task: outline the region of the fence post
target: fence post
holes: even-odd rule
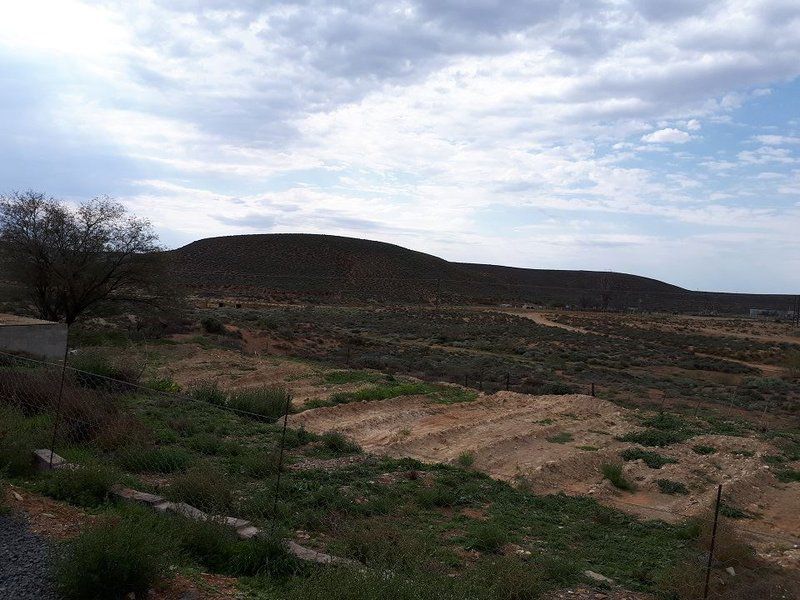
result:
[[[594,397],[595,397],[595,384],[593,381],[591,384],[591,396]]]
[[[277,514],[277,505],[280,488],[280,484],[283,461],[285,441],[288,422],[288,417],[291,399],[291,395],[287,392],[286,395],[283,424],[280,446],[275,488],[273,500],[270,529],[270,536],[273,536],[275,527]]]
[[[719,513],[721,501],[722,486],[720,483],[718,486],[715,505],[715,509],[711,540],[708,560],[706,572],[703,600],[707,600],[709,591],[710,576],[713,560],[718,522]]]
[[[52,434],[50,447],[49,468],[52,470],[54,449],[56,441],[57,433],[61,418],[61,411],[63,395],[64,390],[69,348],[69,324],[67,324],[67,333],[59,388],[56,404]]]

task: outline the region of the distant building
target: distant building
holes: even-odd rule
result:
[[[769,309],[749,308],[749,316],[752,318],[790,318],[794,315],[793,311],[784,310],[784,311],[773,309]]]
[[[0,352],[18,352],[51,359],[58,359],[63,358],[67,343],[67,328],[65,324],[0,313]]]

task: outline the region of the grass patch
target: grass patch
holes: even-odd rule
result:
[[[232,393],[228,399],[228,406],[234,410],[241,411],[256,419],[274,422],[283,416],[287,410],[291,411],[291,400],[287,403],[287,391],[281,387],[260,387],[262,388],[246,389]]]
[[[337,432],[326,432],[321,438],[324,447],[337,455],[345,455],[359,453],[362,451],[359,445],[346,438],[345,436]]]
[[[709,455],[713,454],[717,452],[717,448],[713,446],[707,445],[696,445],[691,448],[696,453],[702,455]]]
[[[163,447],[139,448],[126,448],[116,453],[115,460],[116,464],[123,469],[135,473],[149,472],[166,474],[185,470],[194,459],[193,455],[182,448],[173,446],[165,446]]]
[[[623,451],[620,455],[622,459],[626,461],[643,460],[648,467],[654,469],[658,469],[667,464],[677,463],[677,460],[664,456],[652,451],[648,451],[641,448],[631,448]]]
[[[624,477],[622,464],[616,463],[606,463],[601,466],[601,471],[604,477],[610,481],[614,487],[626,491],[632,491],[636,489],[634,484]]]
[[[45,494],[58,500],[62,500],[78,506],[91,507],[99,506],[108,500],[111,488],[118,479],[118,475],[107,467],[96,465],[82,466],[76,469],[61,469],[50,471],[46,479],[41,482],[41,491]]]
[[[790,469],[781,469],[774,472],[779,481],[786,483],[796,482],[800,482],[800,470]]]
[[[212,380],[204,380],[195,384],[191,391],[191,395],[197,400],[219,406],[225,406],[227,399],[227,395],[219,387],[216,381]]]
[[[437,402],[446,403],[464,402],[474,400],[477,396],[477,392],[456,386],[440,385],[422,382],[395,382],[370,386],[353,392],[342,392],[331,395],[329,401],[333,404],[339,404],[353,402],[383,400],[406,395],[426,395]]]
[[[144,598],[148,590],[167,572],[170,554],[167,539],[153,521],[125,520],[118,524],[106,523],[82,533],[68,545],[56,568],[56,580],[59,591],[68,600],[88,600],[96,598],[124,598],[131,594]]]
[[[225,513],[230,510],[233,504],[233,482],[221,472],[212,467],[202,466],[196,466],[183,473],[175,476],[167,490],[167,495],[171,500],[183,502],[207,512]]]
[[[377,372],[362,370],[353,370],[351,371],[330,371],[324,374],[324,382],[328,384],[338,384],[336,385],[355,383],[374,383],[385,379],[385,376]]]
[[[473,453],[467,451],[460,453],[455,462],[460,466],[464,468],[470,468],[474,465],[475,458]]]
[[[553,436],[546,438],[547,441],[551,443],[556,443],[561,444],[569,442],[573,440],[572,434],[568,432],[560,432]]]
[[[467,549],[487,553],[496,553],[500,551],[505,544],[510,540],[506,530],[496,523],[489,522],[487,523],[481,523],[473,527],[468,536],[468,540]]]
[[[737,507],[728,504],[721,501],[719,511],[722,516],[732,519],[740,519],[751,518],[752,515],[746,511]]]
[[[687,487],[682,483],[667,479],[659,479],[655,481],[661,493],[672,495],[688,495],[689,491]]]

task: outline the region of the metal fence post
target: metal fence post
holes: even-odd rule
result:
[[[270,529],[270,536],[274,535],[277,513],[277,505],[280,488],[280,484],[283,461],[285,441],[288,422],[288,417],[291,399],[291,395],[287,392],[286,396],[283,425],[281,439],[278,464],[277,469],[275,489],[274,493]]]
[[[591,396],[594,397],[595,397],[595,384],[593,381],[591,384]]]
[[[714,518],[713,524],[711,541],[709,550],[709,554],[706,572],[704,589],[703,600],[707,600],[709,591],[710,577],[716,540],[719,513],[721,501],[722,485],[718,485],[716,498]]]
[[[58,396],[56,402],[53,426],[50,448],[49,464],[49,468],[52,469],[54,449],[59,425],[60,425],[62,403],[67,366],[69,346],[69,324],[67,324],[67,339],[64,352]]]

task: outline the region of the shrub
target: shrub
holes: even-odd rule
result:
[[[781,469],[774,472],[779,481],[786,483],[795,482],[800,482],[800,470],[790,469]]]
[[[689,492],[687,488],[683,483],[665,479],[659,479],[655,481],[661,493],[673,495],[688,495]]]
[[[94,350],[85,350],[75,354],[70,358],[69,365],[74,371],[75,378],[80,384],[89,387],[119,389],[118,382],[129,383],[137,383],[141,370],[131,365],[129,361],[114,360],[104,353]],[[126,385],[121,388],[126,390]]]
[[[177,393],[181,391],[180,385],[172,379],[168,377],[162,377],[160,378],[154,378],[149,380],[146,384],[147,387],[153,390],[162,392],[173,393]]]
[[[695,453],[702,455],[707,455],[716,453],[718,451],[715,447],[707,445],[696,445],[692,448]]]
[[[644,446],[655,447],[663,447],[686,440],[692,436],[690,432],[679,430],[675,431],[671,430],[664,430],[655,428],[651,428],[640,432],[632,432],[619,438],[622,441],[639,444]]]
[[[168,497],[175,501],[181,501],[204,511],[227,512],[231,507],[233,502],[232,483],[224,474],[212,468],[202,467],[194,467],[183,473],[175,476],[167,492]]]
[[[279,453],[255,449],[245,449],[244,452],[232,458],[229,464],[229,469],[232,474],[239,474],[258,479],[269,477],[277,473],[279,468]]]
[[[90,465],[72,469],[60,469],[51,471],[42,484],[42,492],[56,499],[65,501],[79,506],[96,507],[107,501],[111,488],[116,482],[118,478],[115,472],[105,467],[97,465]]]
[[[264,387],[242,390],[232,393],[228,400],[228,407],[243,412],[256,419],[270,421],[275,421],[282,417],[287,410],[291,410],[291,400],[287,403],[288,393],[283,387]]]
[[[172,534],[180,549],[191,559],[208,569],[219,572],[226,571],[234,554],[234,545],[237,541],[234,532],[223,524],[216,521],[198,521],[182,518],[173,520]]]
[[[643,460],[648,467],[654,469],[659,469],[666,464],[677,463],[675,459],[663,456],[655,452],[647,451],[640,448],[631,448],[621,452],[621,458],[626,461]]]
[[[601,470],[604,477],[609,480],[612,484],[619,489],[627,491],[632,491],[636,488],[633,483],[629,481],[624,477],[622,465],[617,463],[606,463],[602,465]]]
[[[140,448],[126,448],[118,452],[115,457],[116,464],[122,469],[136,473],[146,472],[159,473],[171,473],[185,470],[193,460],[193,456],[187,451],[177,447],[166,446],[162,447]]]
[[[361,448],[356,443],[352,442],[338,432],[330,432],[323,434],[322,441],[325,447],[336,454],[343,455],[357,453],[361,452]]]
[[[496,523],[487,522],[489,523],[481,523],[473,528],[468,537],[468,542],[467,549],[475,550],[487,553],[497,553],[508,541],[508,535],[506,531]]]
[[[215,380],[205,380],[197,383],[193,388],[191,393],[194,398],[199,401],[221,406],[226,404],[227,396],[219,387]]]
[[[294,574],[301,568],[298,560],[288,552],[286,547],[281,539],[277,537],[264,538],[258,537],[238,542],[233,547],[233,553],[229,561],[228,570],[231,574],[239,576],[268,576],[272,578],[284,578]]]
[[[572,434],[568,432],[560,432],[553,436],[546,438],[548,442],[561,444],[569,442],[573,440]]]
[[[325,383],[332,384],[342,384],[366,382],[375,382],[380,380],[384,377],[379,373],[368,371],[360,371],[355,370],[351,371],[332,371],[325,373],[324,379]]]
[[[223,334],[226,332],[224,324],[217,318],[212,316],[208,316],[201,319],[200,323],[204,331],[208,333],[215,334]]]
[[[443,507],[450,507],[457,503],[457,495],[454,488],[438,483],[430,487],[423,487],[416,492],[416,500],[420,507],[424,508]]]
[[[165,536],[156,528],[145,522],[137,520],[125,520],[117,524],[108,523],[100,525],[81,534],[69,544],[65,552],[58,562],[56,570],[56,581],[61,594],[71,600],[90,600],[98,598],[122,598],[132,594],[142,598],[146,593],[167,570],[169,553]]]
[[[0,476],[4,474],[10,477],[24,476],[33,472],[34,468],[32,451],[34,447],[33,435],[27,428],[22,413],[12,408],[0,407]]]
[[[469,468],[473,466],[475,460],[474,455],[470,452],[465,451],[465,452],[460,453],[456,460],[457,464],[464,468]]]
[[[537,388],[537,393],[541,395],[565,395],[575,393],[575,386],[561,382],[547,382],[542,384]]]

